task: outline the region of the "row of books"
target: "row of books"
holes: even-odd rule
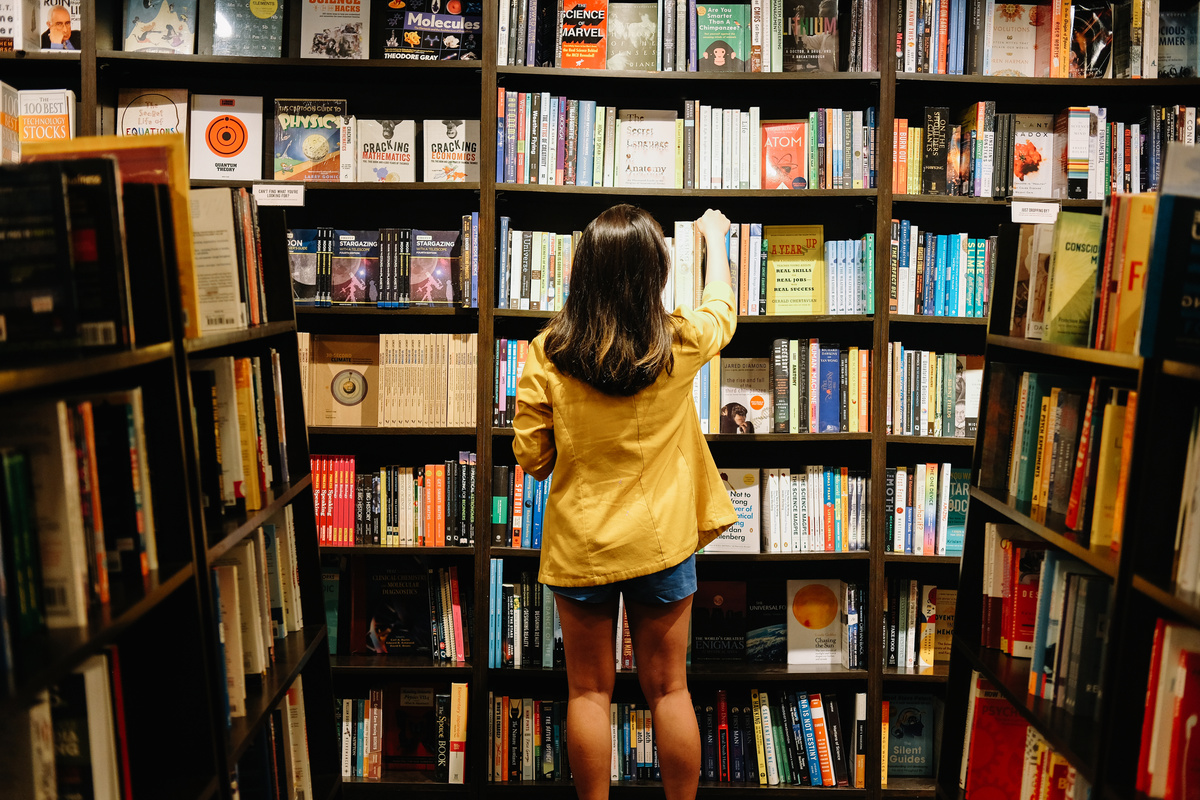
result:
[[[1022,533],[1021,527],[989,523],[985,527],[981,644],[1015,657],[1030,658],[1028,694],[1046,700],[1076,716],[1091,718],[1096,709],[1098,678],[1104,654],[1112,581],[1091,567],[1052,548],[1043,541]]]
[[[915,555],[962,556],[964,543],[970,470],[965,468],[956,469],[950,462],[929,463],[887,468],[885,498],[886,530],[885,551]]]
[[[543,92],[516,92],[499,89],[497,113],[497,182],[544,185],[719,189],[859,189],[875,187],[876,118],[874,106],[861,111],[822,107],[808,113],[803,120],[761,121],[759,106],[743,110],[715,107],[696,100],[685,100],[682,118],[676,111],[621,109]]]
[[[1150,797],[1181,798],[1186,796],[1185,788],[1194,784],[1197,775],[1195,760],[1188,757],[1189,732],[1197,717],[1197,706],[1200,695],[1200,631],[1180,623],[1159,618],[1156,623],[1148,675],[1136,781],[1136,791]]]
[[[414,547],[474,546],[476,474],[476,455],[460,450],[457,460],[412,467],[388,465],[370,471],[358,472],[354,455],[312,455],[313,493],[319,545],[350,547],[357,546]]]
[[[497,62],[499,66],[530,66],[637,71],[763,72],[840,71],[845,64],[848,71],[871,71],[877,68],[875,47],[876,9],[872,3],[852,2],[849,10],[843,8],[840,20],[837,2],[822,4],[814,15],[775,0],[691,6],[679,0],[628,3],[593,0],[572,7],[562,1],[539,7],[537,0],[507,0],[500,6]],[[839,28],[849,24],[849,50],[844,59],[839,44]]]
[[[263,270],[263,249],[257,214],[257,202],[246,188],[224,188],[191,189],[189,193],[195,262],[206,274],[205,291],[200,294],[201,328],[205,333],[241,329],[267,322],[267,303]]]
[[[519,465],[494,465],[492,475],[493,499],[492,526],[492,546],[540,549],[546,508],[553,477],[553,472],[543,481],[536,480]]]
[[[291,797],[311,796],[313,780],[308,748],[303,676],[297,676],[277,706],[271,710],[235,767],[234,780],[239,796],[249,798]]]
[[[3,109],[4,126],[0,131],[0,164],[14,164],[20,162],[21,145],[28,142],[74,138],[76,130],[77,99],[72,89],[34,89],[20,90],[0,81],[0,105]]]
[[[293,282],[293,299],[296,306],[316,307],[349,306],[392,308],[451,306],[478,307],[479,239],[479,212],[462,215],[458,230],[431,230],[400,228],[387,228],[376,230],[343,230],[331,228],[293,229],[287,231],[288,256]]]
[[[1036,521],[1081,534],[1095,552],[1119,551],[1124,527],[1124,499],[1129,476],[1138,393],[1106,378],[1093,377],[1089,385],[1084,377],[1022,371],[1004,362],[992,366],[989,389],[988,424],[980,470],[979,487],[1006,493],[1010,501]]]
[[[214,607],[220,628],[221,669],[224,679],[223,702],[226,722],[246,715],[247,676],[254,680],[264,677],[275,661],[276,644],[304,626],[300,599],[298,553],[296,546],[293,509],[288,505],[250,535],[240,541],[213,563],[212,580]]]
[[[900,342],[889,342],[887,355],[887,431],[889,435],[974,438],[977,433],[982,382],[983,356],[908,349]]]
[[[919,226],[908,221],[892,219],[891,264],[889,307],[895,313],[913,315],[976,318],[987,318],[990,311],[991,292],[997,258],[998,236],[972,238],[966,233],[940,234],[920,230]]]
[[[1029,798],[1033,800],[1090,800],[1093,796],[1092,787],[1063,754],[1056,751],[1003,695],[1000,691],[977,671],[973,671],[970,681],[966,727],[959,778],[959,789],[965,789],[967,797],[976,797],[996,792],[997,796]]]
[[[882,624],[885,632],[884,666],[921,673],[931,673],[935,663],[949,662],[957,599],[956,590],[924,583],[915,579],[888,577]]]
[[[335,699],[335,718],[340,734],[340,772],[343,779],[359,778],[371,781],[381,781],[384,770],[425,773],[432,772],[434,783],[464,783],[469,684],[452,681],[447,692],[434,687],[393,685],[369,689],[366,697]]]
[[[256,511],[269,502],[268,492],[277,482],[290,483],[280,353],[271,347],[268,356],[238,357],[226,356],[189,360],[189,369],[197,430],[197,444],[201,465],[201,489],[204,506],[209,513],[225,511]]]
[[[1184,597],[1194,597],[1200,584],[1200,407],[1194,407],[1188,441],[1184,476],[1178,516],[1175,546],[1175,555],[1171,575],[1171,581],[1177,592]]]
[[[344,426],[361,427],[435,427],[474,426],[476,418],[477,334],[381,334],[377,337],[321,335],[299,333],[301,375],[305,393],[306,418],[312,427]]]
[[[560,620],[554,594],[536,579],[536,572],[522,570],[514,580],[505,580],[503,558],[492,558],[489,565],[489,668],[540,667],[547,669],[566,666]],[[620,660],[622,647],[616,646],[617,668],[621,668]],[[616,632],[617,642],[621,641],[622,633],[619,627]]]

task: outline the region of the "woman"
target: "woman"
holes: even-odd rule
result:
[[[662,779],[668,800],[695,797],[700,771],[700,739],[687,685],[685,661],[692,597],[696,587],[694,554],[737,520],[703,437],[692,404],[693,376],[730,341],[736,324],[725,239],[729,220],[710,208],[694,225],[707,244],[707,281],[701,306],[668,312],[661,300],[671,260],[659,226],[646,211],[620,204],[602,213],[585,229],[573,262],[568,303],[531,344],[518,388],[513,451],[519,463],[539,481],[554,471],[543,534],[539,580],[555,593],[562,626],[568,682],[568,751],[574,780],[580,800],[607,798],[610,779],[609,711],[615,674],[614,635],[619,593],[624,593],[640,684],[653,716]]]

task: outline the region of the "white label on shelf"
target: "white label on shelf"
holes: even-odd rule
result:
[[[1061,204],[1056,202],[1050,203],[1019,201],[1013,200],[1012,205],[1012,223],[1054,223],[1060,210]]]
[[[300,207],[304,206],[304,185],[300,183],[256,183],[253,187],[254,198],[260,206],[295,206]]]

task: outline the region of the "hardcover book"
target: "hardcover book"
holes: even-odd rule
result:
[[[763,236],[768,241],[766,301],[768,314],[818,315],[826,313],[826,297],[823,231],[822,225],[772,225],[763,227]]]
[[[1054,229],[1054,241],[1049,268],[1044,341],[1077,346],[1087,346],[1089,328],[1094,296],[1101,228],[1101,215],[1063,211],[1059,214]]]
[[[212,54],[220,56],[240,56],[276,58],[281,56],[283,37],[283,3],[254,0],[215,0],[212,45]]]
[[[799,0],[788,0],[783,4],[784,28],[782,40],[782,72],[818,71],[837,72],[839,63],[838,12],[838,0],[808,0],[807,5]],[[815,5],[816,15],[811,13]]]
[[[1013,176],[1012,197],[1053,198],[1053,175],[1058,166],[1054,160],[1054,116],[1047,114],[1016,114],[1014,125]]]
[[[118,95],[117,122],[117,136],[145,135],[156,133],[186,133],[188,94],[187,89],[131,89],[121,88]]]
[[[405,655],[429,654],[431,634],[428,577],[427,571],[418,567],[389,566],[376,562],[366,561],[351,568],[352,589],[351,638],[349,650],[350,654]]]
[[[838,580],[788,580],[786,584],[787,634],[787,664],[839,664],[841,659],[842,630],[839,599],[842,595],[842,582]]]
[[[720,434],[742,434],[765,433],[770,432],[772,419],[769,374],[769,360],[765,358],[721,358],[720,414]]]
[[[311,381],[310,402],[312,426],[340,426],[375,427],[378,422],[378,376],[379,346],[377,337],[359,336],[312,336],[310,368]]]
[[[807,165],[808,159],[807,121],[763,121],[761,125],[762,171],[761,186],[765,189],[808,189]]]
[[[306,2],[302,7],[300,49],[302,58],[364,59],[369,57],[370,15],[369,4],[361,0],[345,3],[337,3],[321,0],[317,2]]]
[[[787,606],[784,585],[777,581],[754,580],[747,582],[746,657],[749,661],[763,663],[785,663],[787,655]]]
[[[435,690],[431,687],[405,686],[389,686],[383,693],[383,726],[382,761],[385,769],[400,771],[414,770],[433,771],[437,754],[437,733],[435,725]]]
[[[332,305],[375,305],[379,298],[379,234],[377,230],[358,231],[336,230],[334,237],[334,247],[332,261]]]
[[[58,89],[56,90],[21,90],[17,91],[18,103],[18,121],[21,144],[36,142],[73,139],[75,135],[75,111],[76,97],[71,89]]]
[[[262,149],[263,101],[262,97],[203,95],[193,95],[191,99],[192,110],[190,128],[190,178],[195,179],[235,179],[256,180],[262,178]]]
[[[39,37],[28,42],[24,49],[35,50],[40,49],[45,52],[79,52],[81,48],[82,25],[80,0],[25,0],[21,13],[32,17],[33,35]]]
[[[992,7],[992,31],[991,48],[986,74],[994,76],[1023,77],[1047,77],[1049,68],[1050,26],[1051,4],[1012,4],[994,3]]]
[[[1190,8],[1161,8],[1159,12],[1158,78],[1191,78],[1197,76],[1197,69],[1200,64],[1200,53],[1198,49],[1198,26],[1200,22],[1197,6],[1193,4]]]
[[[657,70],[658,33],[657,4],[642,2],[613,2],[608,6],[607,23],[606,69],[613,70],[652,71]]]
[[[971,690],[974,694],[973,715],[968,721],[970,736],[965,785],[968,795],[972,797],[994,791],[998,797],[1016,797],[1021,791],[1026,735],[1029,725],[1013,704],[977,672],[973,674]]]
[[[374,37],[376,44],[371,49],[389,60],[441,61],[446,60],[478,60],[482,52],[482,4],[480,0],[392,0],[383,5],[382,28]]]
[[[333,100],[277,99],[275,104],[274,135],[274,179],[279,180],[291,180],[313,182],[340,182],[341,156],[340,151],[342,118],[346,116],[346,100]]]
[[[294,304],[298,306],[318,306],[318,281],[317,277],[318,247],[317,229],[289,229],[287,233],[287,243],[292,281]]]
[[[1069,60],[1069,78],[1112,78],[1111,61],[1113,37],[1112,9],[1109,0],[1072,0],[1070,10],[1072,29]]]
[[[675,188],[676,125],[676,114],[672,111],[622,110],[618,114],[619,141],[617,186],[643,188]]]
[[[746,583],[741,581],[710,581],[700,580],[694,596],[692,614],[692,658],[694,662],[715,661],[740,661],[744,659],[746,648]]]
[[[742,72],[747,70],[749,37],[747,22],[749,17],[747,4],[697,4],[695,8],[696,24],[698,72]]]
[[[356,136],[358,157],[357,178],[358,182],[412,182],[416,181],[415,156],[415,120],[393,120],[357,119]]]
[[[888,777],[932,777],[934,764],[934,716],[932,695],[888,695],[887,747]]]
[[[414,230],[411,237],[410,278],[410,297],[414,303],[433,305],[454,305],[461,302],[459,271],[461,251],[461,233],[457,231]]]
[[[606,65],[607,44],[606,40],[608,5],[607,0],[567,0],[563,5],[561,28],[561,67],[577,69],[604,69]]]
[[[754,553],[759,552],[761,535],[760,520],[760,490],[759,469],[720,469],[719,473],[725,488],[728,493],[737,516],[737,521],[719,537],[704,548],[703,552],[710,553],[727,552]]]
[[[480,153],[479,148],[480,137],[478,120],[444,119],[426,119],[423,123],[423,180],[427,182],[473,182],[479,180]]]
[[[127,0],[125,12],[125,35],[122,49],[127,52],[194,54],[197,0]]]

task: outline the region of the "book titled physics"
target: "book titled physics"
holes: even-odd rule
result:
[[[263,101],[262,97],[205,95],[193,95],[190,142],[190,178],[195,179],[260,179],[262,175],[262,123]]]
[[[346,115],[346,100],[276,99],[274,125],[274,179],[279,180],[292,180],[314,182],[339,182],[341,177],[340,147],[342,118]]]

